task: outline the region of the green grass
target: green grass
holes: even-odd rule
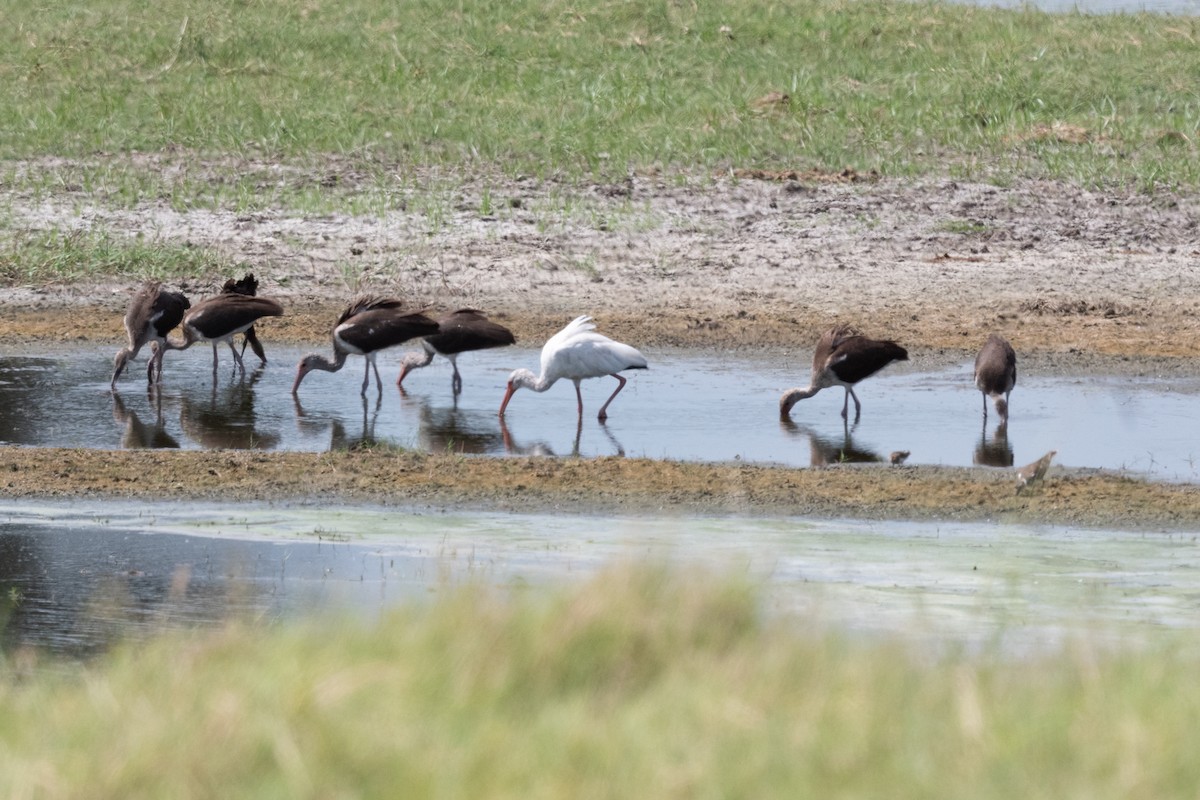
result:
[[[1144,651],[1107,652],[1081,643],[1027,658],[952,653],[934,656],[900,644],[825,634],[812,621],[762,618],[756,593],[740,581],[679,571],[617,568],[569,591],[462,589],[405,606],[375,625],[314,623],[263,629],[244,624],[132,646],[74,672],[30,672],[10,663],[0,683],[0,795],[7,797],[288,797],[674,797],[1105,798],[1194,796],[1200,773],[1191,738],[1200,705],[1195,648],[1183,637]]]
[[[13,4],[0,27],[0,158],[29,160],[51,156],[103,163],[113,154],[158,153],[180,162],[224,158],[233,177],[242,158],[311,165],[336,156],[367,171],[369,182],[424,168],[583,178],[621,178],[630,170],[853,169],[897,176],[936,173],[999,180],[1030,176],[1150,187],[1200,184],[1196,146],[1200,117],[1200,20],[1187,17],[1065,15],[879,0],[689,3],[562,2],[558,0],[382,3],[377,0],[218,0],[202,4],[170,0],[92,0],[49,4]],[[121,168],[156,177],[153,167],[133,159]],[[788,103],[757,104],[769,91],[788,94]],[[168,181],[209,183],[211,177],[185,173]],[[280,191],[270,185],[240,187],[260,196]],[[226,183],[216,192],[225,203],[239,191]]]
[[[62,281],[68,282],[100,277],[113,277],[168,279],[231,273],[248,269],[204,248],[197,248],[181,243],[112,236],[102,232],[83,231],[61,232],[24,232],[0,234],[0,285]]]

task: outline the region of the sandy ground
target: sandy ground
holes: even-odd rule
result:
[[[345,301],[358,291],[397,293],[415,308],[478,307],[511,326],[523,342],[539,342],[577,314],[591,313],[606,333],[641,346],[766,350],[805,358],[820,332],[834,322],[851,322],[875,337],[897,339],[918,359],[961,359],[994,330],[1011,338],[1026,371],[1200,372],[1200,195],[1089,191],[1059,183],[1031,182],[1006,187],[941,180],[895,182],[846,175],[638,176],[615,185],[569,186],[533,180],[459,186],[431,212],[427,193],[398,198],[403,210],[366,217],[174,209],[164,201],[129,209],[103,207],[69,186],[53,196],[6,195],[15,228],[99,231],[211,247],[254,270],[262,282],[260,293],[281,299],[289,313],[260,327],[262,340],[321,341]],[[1190,487],[1157,487],[1107,476],[1059,474],[1040,494],[1014,496],[1012,476],[984,470],[889,469],[759,470],[776,489],[748,494],[720,478],[722,466],[671,467],[679,484],[646,494],[635,479],[620,501],[640,509],[993,518],[1009,515],[1052,521],[1183,527],[1200,523],[1200,496]],[[465,466],[476,489],[408,486],[397,495],[388,489],[412,469],[382,467],[394,455],[371,453],[377,484],[352,490],[333,481],[326,491],[378,500],[513,506],[524,496],[551,507],[597,508],[609,502],[597,481],[618,479],[623,466],[606,461],[558,464],[521,460]],[[122,341],[121,317],[134,282],[108,281],[0,288],[0,342],[70,340]],[[138,494],[141,480],[97,477],[135,461],[163,458],[194,475],[193,463],[245,455],[76,453],[77,468],[59,477],[54,454],[39,468],[37,454],[5,452],[13,477],[6,490],[11,497],[68,492]],[[268,469],[233,470],[239,497],[304,496]],[[329,165],[320,175],[339,191],[355,192],[360,178]],[[194,300],[211,294],[227,275],[180,283]],[[257,455],[267,463],[292,464],[300,455]],[[856,500],[837,499],[828,481],[851,491]],[[967,497],[946,493],[946,485],[966,487]],[[192,479],[167,481],[186,492]],[[349,468],[346,455],[326,457]],[[1070,483],[1070,501],[1056,494]]]

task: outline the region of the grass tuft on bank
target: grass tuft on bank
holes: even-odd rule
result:
[[[900,643],[827,634],[812,620],[763,616],[757,593],[738,579],[684,569],[616,566],[574,589],[448,587],[427,601],[413,601],[376,623],[293,623],[265,630],[249,622],[126,646],[77,670],[32,670],[18,657],[0,669],[0,794],[9,797],[520,797],[954,797],[958,798],[1192,796],[1200,774],[1189,739],[1200,705],[1195,652],[1182,638],[1147,650],[1105,650],[1081,641],[1040,655],[928,653]]]
[[[95,231],[24,231],[7,234],[0,233],[0,286],[57,282],[72,282],[115,277],[124,278],[166,280],[237,272],[241,266],[207,248],[193,247],[185,243],[132,238]]]

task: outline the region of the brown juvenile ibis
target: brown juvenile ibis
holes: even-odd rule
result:
[[[618,380],[618,386],[599,411],[598,418],[602,423],[607,417],[606,409],[628,381],[618,373],[628,369],[647,369],[648,363],[644,356],[632,346],[615,341],[596,332],[590,316],[579,316],[546,342],[541,352],[541,374],[537,376],[527,369],[519,369],[511,373],[499,413],[502,418],[506,408],[515,391],[520,388],[528,388],[536,392],[544,392],[560,379],[570,379],[574,384],[577,396],[579,415],[582,419],[583,408],[580,384],[582,380],[609,375]]]
[[[866,338],[848,325],[839,325],[825,332],[819,340],[814,355],[810,387],[790,389],[782,395],[780,402],[780,417],[788,417],[793,406],[800,400],[810,398],[822,389],[837,386],[844,386],[846,394],[842,414],[843,419],[847,419],[849,399],[854,399],[856,409],[855,422],[861,414],[861,405],[852,388],[855,384],[879,371],[893,361],[908,359],[907,351],[897,343]]]
[[[182,343],[166,341],[166,347],[183,350],[200,341],[212,342],[213,349],[213,371],[215,380],[218,366],[218,344],[223,341],[228,344],[238,368],[244,372],[244,366],[241,354],[233,344],[232,340],[237,334],[245,332],[263,317],[284,315],[283,307],[272,299],[235,293],[222,293],[198,303],[184,317],[182,324],[184,338]]]
[[[257,296],[258,282],[253,273],[248,273],[239,280],[228,279],[223,286],[221,292],[227,294],[239,294],[253,297]],[[264,350],[256,335],[253,325],[242,333],[244,337],[241,350],[243,356],[247,343],[263,364],[267,363]]]
[[[124,324],[128,337],[129,345],[117,353],[114,359],[114,370],[111,381],[111,387],[114,391],[116,382],[129,360],[133,359],[144,345],[151,344],[152,354],[147,367],[147,379],[150,384],[161,378],[163,350],[168,333],[180,324],[191,302],[182,293],[166,290],[158,281],[150,281],[143,284],[131,299],[124,318]]]
[[[371,372],[374,371],[379,393],[382,394],[382,383],[374,360],[378,352],[418,337],[436,334],[440,328],[436,321],[420,313],[405,313],[402,308],[402,301],[395,298],[366,296],[355,299],[336,321],[332,334],[334,354],[333,361],[318,354],[307,355],[299,363],[292,391],[293,395],[297,394],[299,386],[307,374],[315,369],[331,372],[341,370],[349,354],[365,356],[366,372],[362,386],[364,396],[369,385]]]
[[[422,351],[408,353],[403,358],[397,383],[400,387],[405,377],[410,371],[428,366],[436,355],[442,355],[450,361],[453,369],[452,391],[456,396],[462,392],[462,382],[455,360],[460,353],[512,345],[516,338],[509,329],[488,319],[483,312],[473,309],[459,309],[438,319],[439,333],[421,339]]]
[[[1017,377],[1016,355],[1010,343],[996,334],[991,334],[980,350],[975,361],[974,380],[977,387],[983,394],[983,414],[985,425],[987,418],[987,401],[989,397],[993,398],[997,412],[1003,423],[1008,420],[1008,398],[1015,385]]]

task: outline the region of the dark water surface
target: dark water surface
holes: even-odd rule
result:
[[[739,460],[805,466],[837,462],[885,460],[893,450],[911,450],[909,464],[1020,466],[1056,448],[1060,465],[1115,469],[1166,480],[1193,481],[1200,475],[1200,378],[1190,376],[1156,379],[1106,375],[1063,377],[1023,374],[1012,398],[1011,423],[999,429],[994,412],[983,427],[981,394],[972,386],[970,363],[923,372],[919,363],[896,365],[859,385],[862,421],[846,426],[840,416],[844,392],[830,389],[796,405],[790,422],[780,422],[777,401],[784,389],[807,383],[809,353],[798,353],[789,362],[731,354],[649,353],[651,369],[630,373],[628,385],[610,408],[608,424],[600,425],[594,415],[617,383],[609,378],[584,381],[584,420],[578,425],[572,384],[562,381],[541,395],[523,389],[514,396],[503,424],[497,415],[508,375],[516,366],[537,367],[538,350],[513,348],[470,354],[460,359],[465,389],[456,402],[450,390],[450,369],[443,360],[410,375],[403,395],[395,387],[399,351],[380,356],[385,392],[359,396],[364,362],[353,357],[340,373],[312,372],[301,387],[299,404],[289,392],[301,349],[269,347],[270,366],[236,376],[224,352],[217,384],[213,384],[208,351],[169,354],[162,391],[146,392],[143,362],[134,363],[113,396],[109,391],[111,351],[89,347],[35,356],[0,355],[0,443],[98,448],[248,448],[320,451],[376,442],[426,450],[499,456],[527,454],[600,456],[619,455],[702,461]]]
[[[472,580],[503,587],[561,586],[588,579],[613,562],[672,563],[749,576],[761,586],[767,609],[860,635],[896,637],[938,647],[994,648],[1011,656],[1076,638],[1122,646],[1151,640],[1160,634],[1200,629],[1200,549],[1195,536],[994,524],[954,524],[683,517],[666,519],[548,515],[426,513],[366,507],[336,509],[125,503],[0,504],[0,650],[33,647],[68,657],[90,657],[118,641],[168,629],[204,627],[235,618],[261,624],[333,614],[371,619],[400,603],[417,601]]]

